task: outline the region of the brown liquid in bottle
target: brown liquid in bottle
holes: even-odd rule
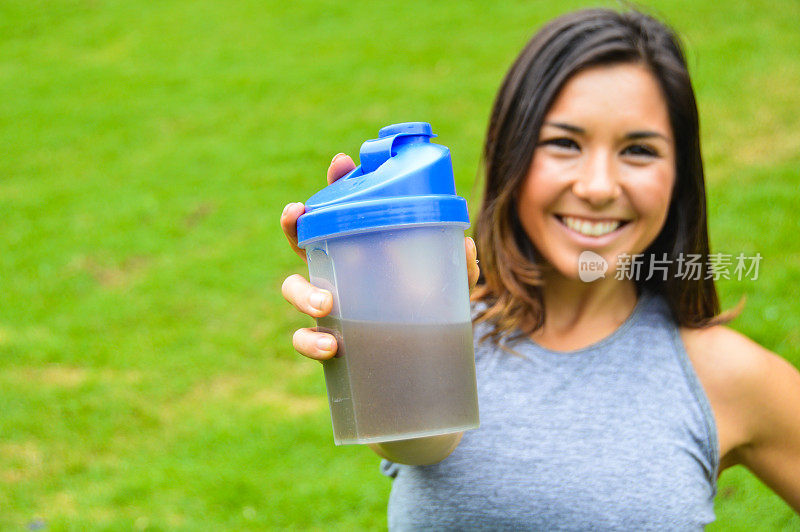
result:
[[[343,320],[325,318],[319,321],[320,329],[333,333],[339,342],[338,356],[323,362],[336,443],[358,443],[364,440],[375,441],[417,437],[478,427],[478,413],[471,323],[443,324],[401,324]]]

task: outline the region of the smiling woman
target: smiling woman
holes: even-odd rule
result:
[[[576,278],[579,253],[588,249],[602,256],[614,271],[619,254],[642,254],[661,230],[667,215],[675,179],[675,157],[668,112],[657,81],[645,66],[624,63],[590,69],[578,74],[566,84],[546,116],[529,171],[519,193],[516,206],[521,225],[544,260],[564,275]]]
[[[649,272],[656,261],[667,263],[667,274],[661,278],[644,276],[635,280],[636,291],[646,287],[662,295],[681,326],[698,327],[727,323],[740,309],[721,313],[715,286],[704,269],[694,278],[681,278],[677,272],[682,255],[710,255],[706,216],[706,199],[696,102],[677,36],[654,19],[637,13],[611,15],[609,10],[587,10],[554,20],[532,38],[510,69],[497,96],[484,151],[486,186],[475,234],[484,267],[474,298],[488,305],[478,319],[496,321],[489,335],[494,339],[515,334],[543,334],[546,285],[555,283],[563,275],[576,280],[579,254],[586,249],[601,255],[613,272],[622,256],[642,254],[640,271]],[[593,283],[600,293],[622,294],[613,278]],[[630,285],[627,296],[611,307],[630,309],[634,298]]]
[[[383,458],[382,472],[394,479],[389,505],[389,526],[396,530],[439,529],[699,530],[713,520],[717,475],[727,467],[743,463],[796,509],[800,508],[800,374],[784,360],[723,325],[734,313],[721,313],[713,278],[703,270],[694,276],[677,275],[684,254],[709,256],[705,190],[695,98],[677,37],[659,21],[636,11],[584,10],[553,20],[534,36],[509,70],[493,105],[484,152],[486,186],[475,233],[483,270],[473,293],[480,429],[448,436],[400,441],[372,447]],[[298,308],[318,318],[330,311],[330,297],[295,275],[284,282],[284,295]],[[615,269],[626,256],[643,255],[639,276],[605,276],[586,283],[579,275],[579,259],[588,252]],[[312,342],[331,339],[319,331],[307,329],[296,332],[295,346],[303,354],[320,360],[333,355],[336,346],[322,354]],[[299,205],[285,210],[281,224],[294,245],[296,219],[303,212]],[[329,182],[344,176],[355,164],[347,157],[336,157],[328,171]],[[326,307],[308,311],[312,297],[325,295]],[[467,258],[474,268],[475,249],[467,243]],[[652,275],[657,262],[667,266]]]

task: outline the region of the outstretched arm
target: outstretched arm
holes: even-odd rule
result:
[[[428,465],[440,462],[452,453],[460,442],[463,432],[455,433],[429,437],[395,441],[376,444],[367,444],[371,449],[380,456],[394,462],[412,465]]]

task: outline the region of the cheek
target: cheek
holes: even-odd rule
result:
[[[533,165],[518,193],[516,203],[518,215],[521,225],[533,243],[537,245],[537,241],[545,231],[546,215],[548,206],[552,205],[557,195],[553,188],[551,182]]]
[[[549,154],[545,150],[537,149],[535,152],[526,178],[528,183],[535,184],[537,188],[557,188],[562,182],[568,180],[567,174],[570,163]]]
[[[530,168],[523,184],[520,189],[518,199],[519,207],[534,210],[539,214],[558,197],[559,186],[558,179],[564,173],[555,162],[542,154],[535,152]],[[524,211],[520,210],[521,217]]]
[[[635,183],[630,183],[628,188],[630,192],[629,197],[638,216],[644,221],[648,222],[648,234],[652,233],[654,237],[660,230],[666,218],[670,204],[674,182],[674,172],[666,168],[655,172],[645,178],[641,178]]]

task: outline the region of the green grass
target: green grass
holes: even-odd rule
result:
[[[374,529],[383,527],[390,482],[378,473],[378,459],[363,447],[334,447],[320,366],[292,352],[290,331],[307,323],[282,300],[278,290],[284,276],[305,268],[287,247],[276,221],[285,203],[304,200],[320,187],[331,155],[341,150],[352,154],[383,125],[406,120],[428,120],[452,153],[459,190],[469,196],[492,98],[507,67],[536,27],[549,18],[586,2],[369,2],[177,1],[147,2],[6,0],[0,6],[0,529],[20,530],[40,519],[52,530]],[[800,3],[758,1],[721,7],[712,1],[672,0],[652,5],[685,35],[701,111],[714,249],[723,252],[760,252],[764,257],[758,281],[720,285],[726,305],[748,294],[747,310],[734,326],[800,366],[799,301],[791,295],[800,282],[797,205],[800,152],[800,31]],[[800,528],[800,519],[747,472],[738,467],[721,478],[715,530],[787,530]]]

